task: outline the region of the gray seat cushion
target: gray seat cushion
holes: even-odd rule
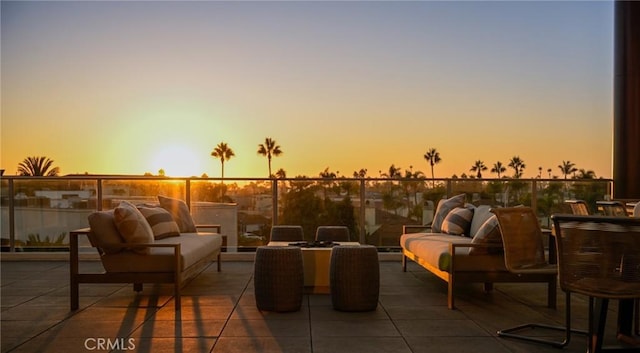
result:
[[[135,272],[168,272],[173,271],[173,248],[168,247],[160,248],[155,248],[151,247],[149,255],[143,255],[135,253],[131,251],[123,251],[113,254],[106,254],[101,257],[103,265],[106,271],[115,273],[122,272],[128,273]],[[220,250],[222,243],[222,235],[214,233],[183,233],[178,237],[171,237],[158,240],[153,243],[158,244],[173,244],[180,243],[182,264],[181,271],[183,271],[201,259]]]

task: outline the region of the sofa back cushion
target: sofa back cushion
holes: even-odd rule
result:
[[[439,201],[434,217],[432,224],[432,232],[438,233],[442,233],[442,224],[449,212],[457,207],[463,207],[465,202],[466,194],[461,194],[447,199],[443,199]]]
[[[443,221],[441,228],[442,232],[447,234],[454,235],[465,235],[469,236],[469,231],[472,219],[474,215],[474,207],[457,207],[449,212]]]
[[[189,209],[184,201],[159,195],[158,198],[161,207],[168,211],[172,216],[174,220],[177,224],[179,228],[180,233],[196,233],[197,231],[189,210]]]
[[[119,252],[123,249],[118,245],[124,242],[124,239],[119,232],[116,226],[114,218],[114,213],[113,209],[108,211],[99,211],[91,213],[88,217],[88,220],[91,231],[89,237],[90,241],[93,246],[101,248],[104,253],[109,254],[114,254]]]
[[[176,236],[180,235],[179,227],[169,212],[163,208],[159,207],[138,207],[138,208],[145,218],[151,227],[155,240]]]
[[[126,201],[122,201],[114,210],[114,218],[116,226],[118,230],[127,243],[153,243],[154,239],[153,232],[150,225],[140,211],[136,207],[136,206]],[[135,247],[130,250],[140,254],[149,254],[150,251],[148,247]]]

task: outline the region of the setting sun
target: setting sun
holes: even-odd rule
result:
[[[200,176],[203,172],[204,169],[201,161],[197,156],[202,153],[196,153],[188,146],[184,144],[175,144],[171,145],[163,146],[150,158],[150,172],[153,174],[159,174],[160,169],[164,170],[165,176]]]

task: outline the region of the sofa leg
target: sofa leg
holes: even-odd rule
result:
[[[484,292],[489,292],[493,291],[494,285],[492,282],[485,282],[484,285]]]
[[[402,257],[402,271],[405,272],[406,272],[407,264],[407,258],[404,254]]]
[[[448,299],[447,297],[448,304],[448,308],[451,310],[455,309],[454,302],[454,284],[452,279],[451,278],[448,282]]]
[[[220,272],[221,272],[221,255],[222,254],[218,253],[217,258],[217,271]]]
[[[72,282],[70,288],[70,304],[71,310],[77,310],[79,307],[79,283],[75,280],[70,281]]]
[[[133,286],[133,290],[137,292],[141,292],[143,289],[143,284],[141,283],[134,283]]]
[[[176,284],[175,291],[175,309],[176,311],[180,311],[181,309],[181,300],[180,285],[178,284]]]

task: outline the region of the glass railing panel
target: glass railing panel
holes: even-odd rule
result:
[[[87,227],[87,216],[96,209],[97,184],[95,180],[82,179],[78,180],[67,178],[61,179],[30,178],[14,180],[14,207],[15,251],[68,251],[70,230]],[[5,214],[3,210],[3,233],[4,235]]]
[[[403,224],[430,224],[439,200],[462,193],[467,194],[467,201],[475,205],[486,204],[496,207],[522,205],[534,207],[537,211],[543,226],[550,226],[550,214],[566,211],[566,200],[581,199],[587,202],[592,213],[596,208],[596,201],[608,200],[612,189],[611,180],[505,179],[466,179],[378,178],[374,179],[338,178],[240,179],[193,178],[123,177],[4,177],[0,180],[1,192],[1,233],[3,251],[9,251],[14,238],[16,251],[65,250],[68,246],[68,231],[88,226],[87,215],[96,210],[111,210],[124,200],[137,204],[158,204],[157,196],[162,195],[185,200],[190,206],[195,221],[199,224],[221,224],[227,237],[224,249],[232,251],[250,251],[268,242],[272,224],[298,224],[304,227],[307,240],[314,240],[317,225],[348,225],[352,239],[377,246],[380,251],[397,251]]]
[[[185,179],[145,178],[124,179],[106,179],[102,181],[102,205],[101,209],[105,210],[114,209],[122,201],[128,201],[136,205],[147,204],[158,205],[158,195],[166,196],[183,200],[186,200],[186,183]]]
[[[337,178],[326,178],[322,179],[277,179],[278,201],[278,216],[277,225],[302,225],[305,240],[314,241],[317,227],[323,225],[343,225],[349,228],[350,236],[353,241],[359,241],[360,229],[358,222],[360,202],[360,184],[358,180]]]
[[[582,200],[586,202],[590,214],[595,214],[597,209],[596,202],[609,199],[611,184],[610,180],[572,179],[567,180],[561,179],[555,179],[551,180],[543,180],[537,181],[537,208],[540,219],[549,219],[552,214],[557,213],[572,213],[571,209],[567,201],[572,200]]]
[[[9,191],[9,179],[5,178],[0,178],[0,244],[2,252],[10,251],[12,242],[11,238],[10,225],[10,211],[9,204],[11,200],[11,195]]]
[[[225,235],[224,247],[227,252],[244,251],[254,251],[257,246],[265,245],[268,241],[268,235],[271,227],[273,215],[273,195],[270,180],[234,180],[230,179],[220,180],[192,180],[190,185],[191,199],[191,212],[196,224],[219,224],[221,228],[221,233]]]

